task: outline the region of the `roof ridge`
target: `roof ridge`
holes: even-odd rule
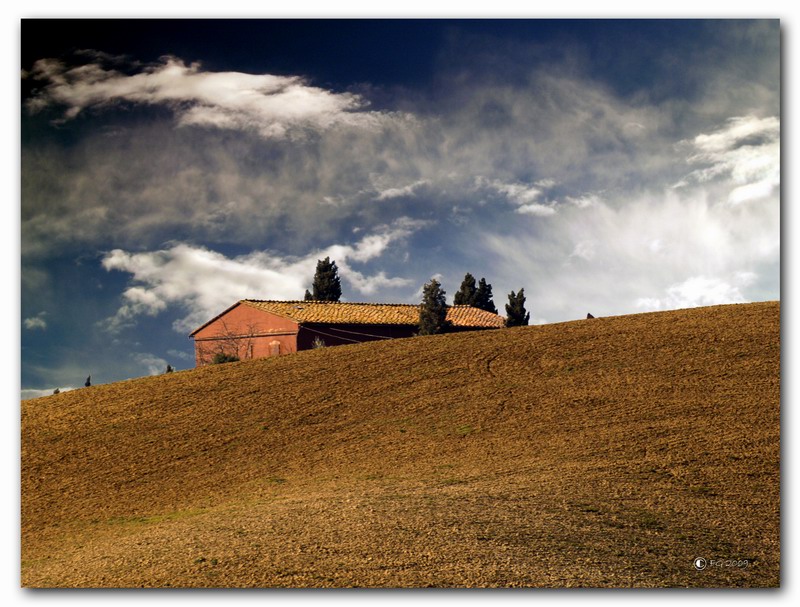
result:
[[[245,301],[263,303],[298,304],[311,304],[340,305],[356,305],[379,306],[407,306],[416,307],[421,304],[394,303],[384,302],[350,302],[315,300],[269,300],[248,298],[240,301]]]
[[[259,299],[248,298],[240,301],[245,301],[263,303],[298,304],[352,305],[375,306],[404,306],[417,307],[422,304],[399,303],[379,302],[351,302],[316,300],[281,300]],[[465,304],[446,304],[450,308],[469,308],[478,310],[482,310],[476,306]],[[483,310],[489,313],[494,313]]]

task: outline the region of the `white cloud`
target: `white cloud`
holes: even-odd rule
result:
[[[759,118],[752,116],[733,117],[728,120],[726,126],[716,130],[710,134],[699,134],[693,140],[695,147],[703,153],[724,153],[743,145],[761,144],[764,138],[768,141],[773,140],[779,135],[780,123],[776,117]]]
[[[104,321],[104,327],[113,332],[132,326],[139,315],[157,315],[171,305],[181,305],[188,313],[173,323],[175,330],[182,332],[190,331],[239,300],[247,298],[286,300],[301,299],[313,276],[318,259],[328,256],[338,264],[341,278],[360,293],[370,295],[382,288],[410,285],[409,279],[388,276],[382,271],[372,275],[366,275],[352,268],[351,263],[363,263],[377,258],[393,243],[404,239],[427,222],[402,218],[377,233],[368,235],[353,245],[334,245],[299,258],[286,258],[263,250],[231,258],[206,248],[180,243],[168,249],[151,252],[131,253],[117,249],[106,254],[101,263],[105,269],[130,273],[134,284],[122,293],[123,303],[114,316]]]
[[[379,112],[365,111],[367,101],[353,93],[337,93],[309,85],[302,77],[232,72],[203,72],[199,63],[187,64],[177,57],[165,57],[162,62],[131,75],[103,67],[102,60],[72,68],[54,59],[43,59],[36,62],[29,76],[45,82],[38,93],[27,102],[28,109],[34,113],[52,105],[66,106],[62,121],[73,119],[86,109],[124,102],[167,106],[173,109],[180,125],[195,125],[226,129],[255,131],[267,138],[282,138],[295,129],[324,130],[339,124],[368,128],[379,127],[388,116]]]
[[[726,202],[732,205],[738,205],[749,201],[767,198],[780,184],[780,120],[776,117],[759,118],[752,116],[730,118],[725,125],[708,134],[700,134],[690,142],[683,142],[695,151],[687,159],[690,164],[702,166],[682,179],[675,187],[683,187],[692,182],[703,183],[718,179],[726,180],[729,188]]]
[[[494,260],[492,275],[500,293],[505,289],[525,287],[531,311],[552,321],[584,317],[589,310],[597,316],[764,299],[764,281],[776,281],[775,269],[780,263],[780,207],[776,199],[764,204],[733,207],[727,204],[718,204],[707,184],[694,184],[678,190],[656,189],[633,193],[615,192],[587,207],[569,204],[560,205],[558,214],[548,220],[546,228],[530,231],[521,226],[481,234],[482,257]]]
[[[761,199],[768,197],[776,186],[779,185],[779,179],[764,179],[757,182],[734,188],[730,193],[728,198],[728,202],[733,205],[737,205],[747,201]]]
[[[168,364],[166,360],[160,357],[147,353],[132,353],[131,356],[137,364],[147,369],[148,375],[159,375],[164,373]]]
[[[515,183],[506,184],[496,181],[491,182],[497,191],[504,194],[513,202],[519,204],[529,204],[537,201],[542,195],[542,190],[538,187]]]
[[[590,262],[596,255],[596,249],[597,243],[593,240],[585,240],[577,243],[570,256],[571,257],[577,257]]]
[[[347,280],[356,290],[365,295],[375,295],[380,289],[387,288],[397,288],[410,285],[414,282],[412,279],[397,277],[387,277],[385,272],[381,271],[374,275],[370,276],[365,276],[361,273],[356,271],[351,268],[347,268]]]
[[[553,202],[539,202],[544,194],[544,190],[554,186],[556,182],[551,179],[541,179],[532,184],[528,184],[516,182],[506,182],[499,180],[489,180],[483,177],[479,177],[474,180],[478,188],[487,188],[502,195],[512,203],[518,205],[514,212],[518,213],[543,217],[553,215],[557,212]]]
[[[661,300],[657,298],[641,297],[634,302],[636,307],[643,311],[658,311],[662,309],[663,305]]]
[[[519,183],[509,183],[498,180],[490,180],[480,177],[476,179],[476,184],[480,186],[486,186],[503,195],[512,202],[520,205],[533,203],[539,200],[543,193],[541,184],[546,182],[541,181],[534,185]]]
[[[733,282],[739,287],[748,287],[754,284],[757,280],[758,276],[755,272],[749,271],[739,271],[734,273],[734,278]]]
[[[37,316],[27,318],[23,320],[23,324],[26,329],[31,330],[44,330],[48,327],[45,318],[46,312],[43,311],[36,315]]]
[[[579,208],[587,208],[592,207],[598,205],[601,201],[600,197],[595,194],[585,194],[585,195],[574,197],[566,197],[565,202],[573,205]]]
[[[537,216],[550,216],[556,214],[555,206],[536,203],[522,205],[515,210],[515,212],[521,214],[525,214]]]
[[[68,385],[64,387],[43,389],[21,389],[21,400],[25,400],[43,397],[52,395],[57,388],[62,393],[77,389]]]
[[[747,301],[738,287],[718,278],[702,276],[694,276],[680,283],[674,284],[667,288],[665,296],[659,297],[638,298],[635,303],[636,307],[644,311],[653,311],[675,309],[735,303],[743,303]]]
[[[377,200],[385,200],[405,196],[413,196],[419,188],[429,183],[429,180],[419,180],[403,187],[389,188],[383,190],[378,193]]]

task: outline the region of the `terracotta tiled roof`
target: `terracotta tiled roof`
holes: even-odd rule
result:
[[[353,303],[312,301],[281,301],[243,300],[239,303],[289,318],[301,323],[407,325],[417,325],[419,318],[419,306],[410,304]],[[504,326],[504,317],[469,306],[448,306],[447,319],[456,327],[499,328]]]
[[[455,326],[466,327],[476,327],[501,328],[505,326],[505,318],[501,316],[467,305],[458,305],[448,307],[447,319]],[[413,306],[415,313],[415,325],[418,321],[418,306]]]

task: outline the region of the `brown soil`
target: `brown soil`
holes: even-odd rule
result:
[[[771,302],[597,319],[534,327],[408,339],[310,351],[284,357],[229,364],[87,388],[22,403],[22,584],[33,587],[90,586],[256,587],[445,586],[779,586],[780,304]],[[692,565],[697,556],[706,558],[709,566],[700,572]]]

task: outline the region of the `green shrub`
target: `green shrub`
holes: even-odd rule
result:
[[[312,343],[312,349],[317,349],[326,347],[325,341],[318,336],[315,336],[315,337]]]
[[[218,353],[213,356],[212,363],[215,364],[220,364],[232,362],[236,362],[240,360],[237,356],[224,353]]]

